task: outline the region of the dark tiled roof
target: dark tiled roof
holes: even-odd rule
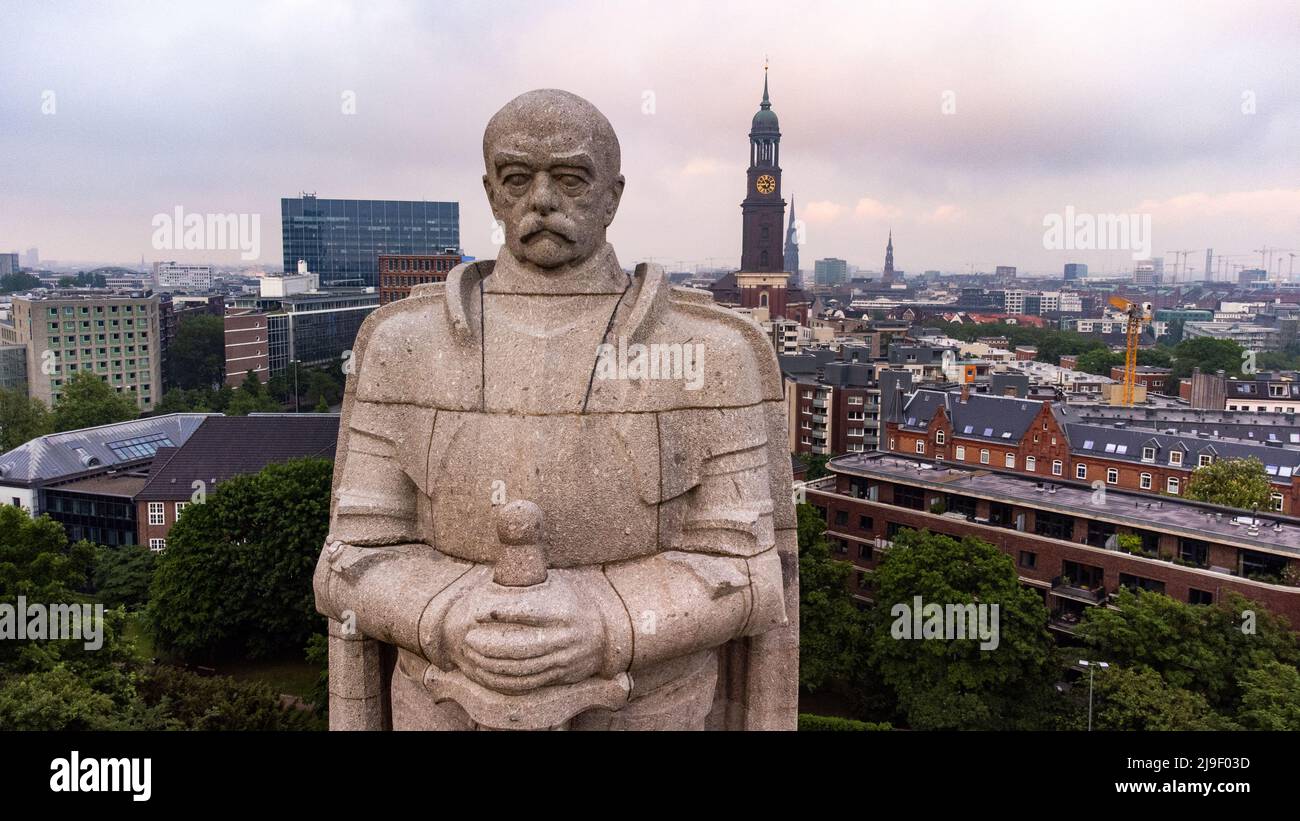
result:
[[[1142,448],[1156,447],[1154,464],[1168,464],[1168,455],[1171,450],[1184,450],[1184,467],[1196,468],[1201,454],[1230,459],[1255,457],[1265,464],[1270,476],[1286,482],[1300,466],[1300,450],[1208,436],[1173,435],[1138,429],[1119,429],[1107,426],[1072,423],[1065,426],[1072,453],[1142,463]]]
[[[990,395],[971,394],[964,404],[957,394],[930,390],[917,390],[906,404],[902,415],[904,427],[925,429],[938,407],[943,406],[952,424],[954,436],[1011,444],[1019,444],[1041,407],[1040,401]]]
[[[94,469],[141,462],[153,458],[156,448],[183,444],[210,414],[192,413],[175,413],[51,434],[36,438],[0,456],[0,484],[43,484]]]
[[[231,477],[256,473],[269,464],[302,457],[334,458],[340,418],[333,414],[254,414],[247,416],[215,416],[207,419],[183,446],[171,452],[160,451],[150,481],[137,496],[138,500],[188,499],[193,491],[192,482],[201,480],[207,483],[209,492],[219,483]]]

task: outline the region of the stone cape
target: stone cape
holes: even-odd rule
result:
[[[784,403],[775,354],[761,330],[748,319],[713,304],[707,293],[668,286],[659,266],[639,265],[610,318],[604,339],[636,344],[703,344],[702,378],[694,390],[677,380],[595,380],[596,349],[589,364],[548,374],[548,362],[530,363],[541,370],[534,380],[492,380],[491,356],[546,358],[528,350],[487,351],[484,345],[484,302],[503,296],[484,289],[494,263],[478,262],[456,267],[445,283],[417,286],[409,298],[381,307],[366,321],[357,339],[354,371],[346,386],[332,505],[332,526],[341,512],[375,512],[374,500],[342,498],[338,488],[350,451],[374,446],[389,454],[422,494],[418,522],[429,516],[424,494],[450,491],[435,487],[439,459],[455,454],[453,444],[435,437],[435,419],[491,412],[543,430],[552,418],[607,419],[612,445],[638,455],[648,425],[658,450],[651,464],[629,458],[628,488],[646,502],[663,503],[661,517],[698,482],[700,464],[726,442],[746,439],[739,426],[751,426],[755,440],[766,445],[774,538],[781,565],[787,624],[760,634],[734,639],[720,648],[718,685],[707,726],[712,729],[794,729],[797,710],[798,620],[797,552]],[[451,542],[455,534],[445,527],[419,533],[397,532],[382,514],[370,526],[363,515],[354,518],[347,542],[378,545],[417,540],[469,561],[490,562],[494,557]],[[392,654],[379,654],[380,665],[360,648],[331,661],[331,675],[370,678],[363,690],[387,695],[383,683],[392,673]],[[384,729],[392,723],[389,708],[331,725],[351,729]],[[672,547],[630,541],[614,561]],[[549,521],[583,520],[583,511],[547,512]],[[556,567],[582,565],[583,555],[552,557]],[[608,516],[601,500],[591,504],[589,517]],[[643,530],[657,535],[664,523],[650,521]]]

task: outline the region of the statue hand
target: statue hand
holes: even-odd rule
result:
[[[546,582],[530,587],[507,588],[492,584],[471,591],[454,604],[448,614],[445,627],[448,652],[459,669],[471,680],[496,692],[515,694],[558,683],[573,683],[591,677],[600,669],[605,645],[604,624],[596,608],[584,604],[562,571],[552,571]]]

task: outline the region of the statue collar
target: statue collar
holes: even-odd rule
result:
[[[502,246],[491,274],[483,280],[484,293],[555,296],[598,295],[617,295],[626,292],[629,280],[619,264],[611,244],[606,243],[589,258],[577,267],[563,273],[550,275],[531,270],[517,260],[506,247]]]
[[[616,272],[621,279],[617,290],[582,292],[620,295],[610,331],[624,336],[633,342],[643,341],[650,328],[659,321],[668,301],[667,278],[661,265],[638,263],[630,281],[618,265],[611,245],[607,244],[587,264],[605,266],[606,271]],[[497,260],[478,261],[458,266],[448,274],[444,294],[444,304],[455,338],[464,343],[478,343],[482,300],[485,293],[529,293],[516,290],[495,291],[489,285],[502,264],[519,264],[503,249]],[[561,292],[542,292],[557,295]],[[497,281],[509,281],[508,277]]]

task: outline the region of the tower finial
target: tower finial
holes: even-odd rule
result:
[[[764,82],[762,102],[763,107],[769,107],[770,103],[768,89],[768,60],[765,55],[764,70]]]

